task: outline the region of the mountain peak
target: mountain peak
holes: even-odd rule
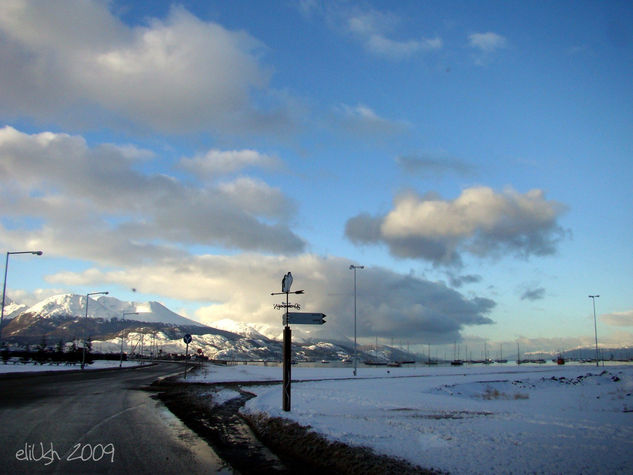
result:
[[[256,329],[254,325],[226,318],[224,319],[212,322],[208,325],[214,328],[235,333],[244,337],[252,339],[269,339],[264,333]]]
[[[24,312],[28,308],[27,305],[19,304],[15,302],[6,295],[4,305],[4,318],[8,320],[13,318],[18,315]]]
[[[114,297],[101,295],[96,298],[91,297],[88,306],[88,317],[109,320],[113,318],[123,318],[132,320],[188,326],[199,326],[204,327],[205,325],[181,316],[173,312],[158,302],[152,301],[143,303],[122,301]],[[45,299],[20,313],[30,312],[44,318],[63,316],[85,317],[86,313],[86,296],[74,294],[59,294]]]
[[[85,316],[86,312],[86,298],[84,295],[70,294],[59,294],[47,298],[27,309],[26,312],[33,313],[45,318],[61,316],[74,316],[76,317]],[[91,297],[88,307],[88,317],[95,318],[111,318],[105,308]]]

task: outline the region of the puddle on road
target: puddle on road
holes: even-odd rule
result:
[[[220,386],[198,385],[194,384],[174,387],[157,395],[168,409],[185,424],[209,443],[217,455],[227,462],[237,471],[242,474],[293,473],[277,456],[258,440],[248,425],[239,415],[239,410],[248,399],[255,396],[235,386],[229,390]]]
[[[234,472],[232,468],[216,454],[208,444],[190,429],[166,407],[159,401],[155,401],[155,407],[160,419],[170,431],[174,438],[180,441],[194,456],[200,467],[204,467],[212,470],[212,473],[225,474],[233,474]]]

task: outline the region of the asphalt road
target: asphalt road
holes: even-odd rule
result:
[[[23,375],[0,378],[0,473],[116,473],[155,474],[232,473],[207,444],[187,428],[144,388],[157,378],[177,371],[179,367],[169,363],[132,369],[120,369],[37,375]]]

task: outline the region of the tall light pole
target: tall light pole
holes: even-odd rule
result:
[[[120,368],[122,367],[122,363],[123,345],[123,336],[121,336],[121,340],[120,359]],[[122,316],[122,320],[124,320],[125,316],[128,315],[137,315],[140,313],[138,312],[123,312]]]
[[[601,297],[598,295],[589,295],[588,297],[592,299],[593,303],[594,326],[595,336],[595,340],[596,362],[596,366],[599,366],[599,352],[598,347],[597,328],[596,315],[595,298]]]
[[[86,294],[85,317],[85,330],[87,334],[87,325],[88,309],[89,297],[92,295],[106,295],[110,292],[106,291],[100,292],[94,292]],[[85,335],[83,345],[82,358],[81,369],[83,370],[85,366],[86,346],[87,339]]]
[[[7,274],[8,270],[9,256],[13,254],[31,254],[40,256],[44,253],[40,250],[36,251],[8,251],[6,254],[5,266],[4,279],[1,310],[0,313],[0,346],[2,343],[2,328],[4,316],[5,299],[6,291]]]
[[[354,369],[353,373],[355,377],[357,374],[357,290],[356,269],[364,269],[364,266],[350,265],[348,269],[353,270],[354,276]]]

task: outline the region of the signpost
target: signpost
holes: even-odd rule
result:
[[[286,294],[286,302],[281,304],[275,304],[274,308],[278,309],[281,308],[285,309],[282,323],[284,327],[283,334],[283,378],[282,397],[283,395],[282,408],[285,411],[290,411],[291,407],[291,333],[290,324],[311,324],[320,325],[325,323],[324,317],[327,315],[320,313],[310,313],[288,312],[288,308],[300,309],[300,304],[289,304],[289,294],[304,294],[303,290],[291,292],[290,289],[294,278],[289,271],[282,279],[282,292],[278,293],[271,293],[271,295]]]
[[[188,347],[189,345],[192,341],[192,336],[189,334],[185,334],[184,338],[183,336],[183,341],[186,345],[186,349],[185,368],[184,378],[185,380],[187,376],[188,356]]]
[[[297,324],[306,324],[321,325],[325,323],[324,317],[327,315],[320,313],[308,313],[290,312],[284,313],[283,322],[284,325]]]

